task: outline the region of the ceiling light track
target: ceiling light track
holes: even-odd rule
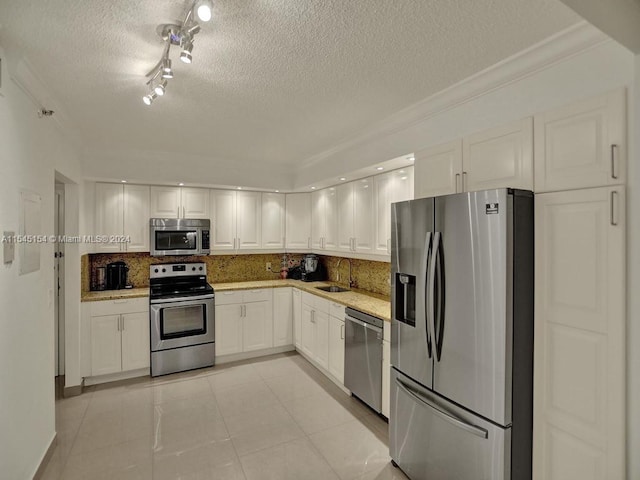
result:
[[[192,54],[195,35],[200,32],[201,28],[198,21],[207,22],[212,19],[212,0],[195,0],[187,12],[181,24],[160,24],[156,30],[165,43],[165,47],[162,56],[158,62],[145,76],[150,78],[147,82],[150,91],[142,98],[145,105],[150,106],[157,97],[164,95],[169,80],[174,77],[170,56],[171,47],[175,46],[181,49],[180,58],[183,63],[190,64],[193,58]]]

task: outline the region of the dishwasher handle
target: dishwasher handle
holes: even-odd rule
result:
[[[345,320],[351,321],[351,322],[380,334],[382,333],[383,329],[376,326],[360,320],[354,318],[348,315],[345,318]]]

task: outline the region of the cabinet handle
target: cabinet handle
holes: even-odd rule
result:
[[[455,193],[459,193],[458,187],[461,175],[458,173],[456,173],[455,176]]]
[[[466,192],[467,190],[467,172],[463,171],[462,174],[462,191],[460,192]]]
[[[238,246],[237,247],[238,251],[241,247],[241,240],[239,236],[237,239],[238,240],[237,243]]]
[[[344,339],[345,338],[344,334],[344,330],[345,326],[344,324],[341,324],[341,339]]]
[[[315,323],[315,311],[312,310],[311,313],[311,323]]]
[[[180,208],[178,205],[177,210],[177,218],[180,218]]]
[[[618,202],[618,192],[616,191],[612,191],[611,194],[610,217],[610,223],[613,227],[618,225],[617,212],[616,206]]]
[[[183,205],[182,209],[183,213],[182,218],[186,218],[186,209]]]
[[[618,179],[616,172],[615,165],[616,167],[616,153],[618,149],[618,145],[616,144],[612,144],[611,147],[611,177],[614,179]]]

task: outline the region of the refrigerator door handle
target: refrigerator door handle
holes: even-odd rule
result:
[[[431,341],[434,351],[434,357],[437,357],[437,335],[435,317],[436,313],[435,302],[435,296],[436,286],[435,282],[436,278],[436,268],[438,260],[438,256],[437,256],[440,246],[440,241],[441,233],[436,231],[433,235],[433,244],[430,257],[427,288],[427,330],[431,332]]]
[[[395,380],[397,386],[403,391],[421,404],[427,407],[435,414],[442,419],[452,424],[465,431],[484,439],[488,439],[488,431],[480,427],[468,423],[438,409],[426,399],[425,399],[420,395],[421,394],[397,378]]]
[[[424,275],[425,287],[425,296],[423,304],[424,310],[423,312],[419,312],[425,320],[426,326],[426,337],[428,358],[432,358],[432,345],[433,331],[431,330],[430,311],[430,299],[432,299],[432,285],[429,281],[429,275],[428,275],[431,256],[431,246],[432,232],[427,232],[423,253],[422,264],[422,271]]]
[[[434,314],[433,318],[434,324],[433,328],[434,334],[434,340],[435,356],[438,362],[441,356],[444,327],[445,311],[445,288],[444,265],[444,260],[442,242],[442,236],[441,232],[436,232],[434,242],[434,254],[435,258],[434,262],[435,265],[434,269],[436,273],[438,295],[437,302],[437,309],[434,309]],[[434,284],[434,289],[436,288]]]

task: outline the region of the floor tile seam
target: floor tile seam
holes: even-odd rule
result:
[[[68,461],[72,454],[74,448],[81,428],[85,421],[86,415],[89,408],[93,399],[93,392],[92,390],[91,395],[83,412],[78,427],[73,435],[73,438],[70,445],[68,452],[62,462],[62,465],[60,469],[60,474],[59,478],[63,478],[62,475],[66,469]],[[56,449],[60,448],[57,444]]]
[[[306,437],[308,441],[308,442],[312,447],[313,449],[320,457],[329,467],[332,472],[333,472],[337,479],[342,480],[342,478],[334,468],[327,458],[325,456],[316,445],[310,437],[314,434],[307,434]]]
[[[290,443],[301,439],[306,437],[305,433],[299,426],[300,432],[301,430],[301,435],[295,438],[281,441],[270,445],[253,450],[242,455],[237,451],[236,445],[232,436],[231,439],[234,449],[238,457],[240,458],[255,454],[263,451]]]

